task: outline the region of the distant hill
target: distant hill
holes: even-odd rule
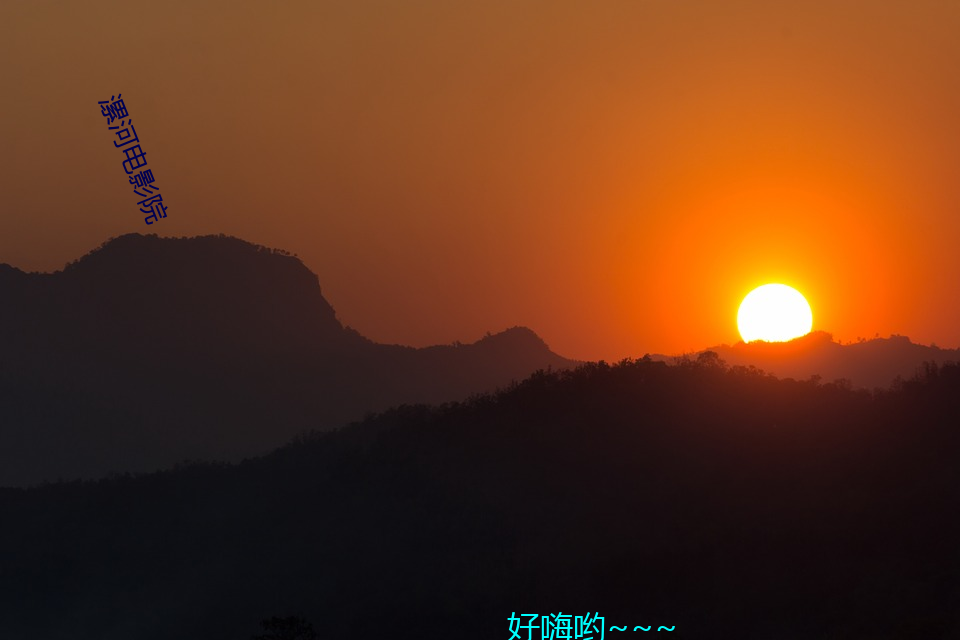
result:
[[[529,329],[516,327],[469,344],[417,348],[376,344],[341,324],[321,290],[317,278],[295,256],[222,235],[180,239],[130,234],[109,241],[56,274],[28,273],[0,264],[0,486],[124,471],[150,470],[186,459],[238,459],[275,448],[303,429],[326,429],[403,402],[443,402],[494,389],[542,368],[564,368],[575,363],[555,354]]]
[[[960,366],[934,367],[893,391],[870,395],[830,383],[782,380],[743,368],[725,368],[709,355],[675,366],[649,360],[534,375],[500,393],[442,407],[401,406],[342,429],[305,438],[268,455],[236,465],[191,465],[167,472],[21,490],[0,489],[0,636],[6,640],[250,640],[266,617],[301,615],[313,623],[319,638],[508,640],[511,614],[598,614],[605,618],[605,638],[907,640],[960,638],[960,522],[957,453],[960,443]]]
[[[904,379],[912,377],[926,363],[960,362],[960,349],[944,349],[912,343],[909,338],[897,335],[846,344],[836,343],[828,332],[818,331],[792,341],[778,343],[754,342],[715,346],[705,351],[715,351],[728,365],[754,366],[779,377],[803,380],[816,376],[826,382],[844,379],[856,387],[871,389],[888,387],[898,378]],[[658,360],[670,361],[674,359],[664,356],[655,356]]]

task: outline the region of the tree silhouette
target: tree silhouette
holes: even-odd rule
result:
[[[676,366],[650,359],[535,374],[500,391],[441,406],[400,405],[333,432],[307,434],[269,455],[235,465],[190,463],[156,473],[0,491],[0,613],[3,640],[209,640],[213,638],[308,640],[322,637],[373,640],[417,635],[421,640],[485,640],[508,636],[510,611],[538,613],[599,609],[609,625],[654,625],[643,637],[728,637],[768,640],[772,629],[788,629],[783,637],[863,640],[960,637],[956,606],[960,529],[956,453],[960,448],[960,364],[927,366],[892,390],[872,392],[774,377],[744,366],[723,367],[710,355]],[[0,405],[15,403],[24,383],[0,376]],[[294,618],[248,617],[279,601]],[[88,610],[95,603],[117,620],[107,631]],[[128,588],[134,570],[143,587]],[[317,634],[304,618],[323,623]]]

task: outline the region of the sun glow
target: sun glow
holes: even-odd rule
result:
[[[737,319],[738,329],[744,342],[759,340],[770,342],[783,342],[805,335],[812,330],[812,312],[808,303],[801,293],[791,287],[781,284],[767,284],[753,290],[744,299],[739,308]]]

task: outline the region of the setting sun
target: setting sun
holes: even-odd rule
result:
[[[767,284],[753,290],[744,299],[739,308],[737,322],[739,331],[744,342],[759,340],[770,342],[779,342],[791,340],[809,333],[812,328],[812,312],[808,303],[801,293],[791,287],[781,284]]]

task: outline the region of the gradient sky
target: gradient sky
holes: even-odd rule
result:
[[[550,1],[351,0],[270,3],[232,0],[66,2],[3,0],[0,11],[0,260],[26,270],[55,271],[112,236],[136,232],[175,236],[222,233],[295,252],[318,275],[325,295],[345,324],[378,341],[417,345],[469,341],[516,324],[531,326],[561,355],[590,359],[682,352],[738,340],[734,318],[741,298],[760,283],[785,282],[805,293],[814,309],[814,325],[845,341],[895,333],[942,346],[960,347],[960,2],[652,0]],[[170,217],[147,228],[97,103],[122,91]]]

